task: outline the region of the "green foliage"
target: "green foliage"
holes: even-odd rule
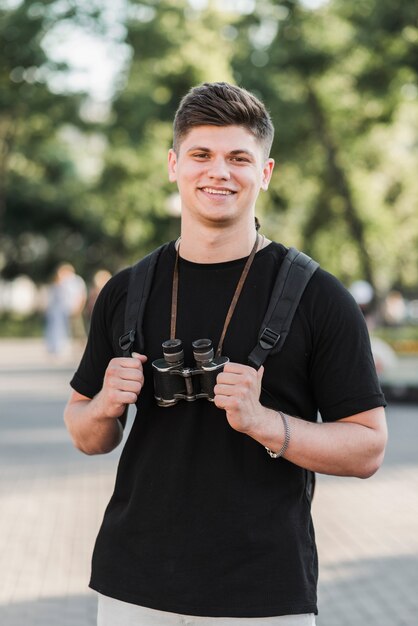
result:
[[[261,194],[258,210],[264,234],[304,249],[347,283],[361,277],[370,281],[381,296],[394,285],[413,291],[418,283],[418,194],[417,117],[418,19],[415,1],[363,0],[353,3],[331,0],[312,10],[297,0],[259,0],[251,13],[227,12],[214,0],[199,10],[186,0],[125,0],[121,5],[127,45],[131,48],[131,62],[118,79],[108,119],[88,124],[79,114],[84,95],[52,93],[47,82],[52,72],[65,72],[67,68],[54,66],[41,43],[54,24],[69,20],[95,32],[105,32],[105,2],[24,1],[13,8],[0,8],[0,34],[3,44],[0,66],[0,267],[7,277],[24,271],[36,279],[46,278],[57,261],[69,259],[85,277],[103,265],[114,271],[164,240],[178,236],[179,218],[172,210],[176,190],[167,180],[166,153],[171,144],[171,123],[180,99],[192,86],[205,81],[230,80],[252,90],[266,102],[278,132],[272,149],[277,166],[268,194]],[[89,173],[93,156],[96,160],[93,173]]]
[[[300,246],[348,283],[357,278],[367,278],[381,295],[397,280],[402,284],[418,284],[417,242],[415,186],[412,171],[417,168],[417,123],[413,119],[417,93],[411,72],[411,41],[417,38],[417,13],[412,10],[412,3],[405,3],[403,17],[399,18],[397,4],[370,1],[358,3],[330,2],[313,12],[296,3],[282,3],[274,38],[264,45],[251,33],[262,28],[267,2],[256,4],[259,10],[242,22],[239,35],[242,53],[232,59],[236,75],[246,78],[245,85],[262,95],[268,104],[278,132],[272,151],[279,167],[272,183],[272,204],[263,220],[271,236]],[[264,71],[246,69],[246,60],[262,48],[266,61]],[[409,81],[411,101],[406,96],[405,81]],[[243,53],[249,42],[251,53]],[[410,43],[405,45],[405,32]],[[412,211],[405,215],[408,205]]]
[[[74,163],[69,154],[65,142],[59,137],[59,128],[70,120],[77,124],[80,98],[53,94],[45,83],[48,72],[58,70],[49,61],[41,44],[46,31],[53,22],[55,3],[51,1],[43,4],[24,1],[11,10],[1,9],[0,36],[4,43],[0,67],[0,265],[4,277],[12,277],[20,273],[26,273],[36,279],[45,278],[54,263],[74,255],[74,243],[82,230],[82,222],[72,210],[82,191]]]
[[[208,7],[204,12],[194,11],[186,1],[165,0],[157,3],[151,2],[131,3],[127,25],[127,41],[132,47],[132,60],[125,86],[114,101],[111,122],[106,130],[109,141],[102,177],[96,189],[106,233],[117,238],[122,259],[133,260],[164,240],[177,237],[179,232],[179,219],[171,214],[168,206],[175,189],[167,180],[167,152],[172,142],[172,121],[180,99],[193,86],[204,81],[232,80],[230,61],[232,54],[231,47],[222,32],[232,18]]]
[[[42,337],[43,333],[44,322],[43,317],[39,312],[31,315],[20,315],[8,313],[4,313],[0,315],[0,337],[8,338],[25,337],[34,337],[38,338]]]

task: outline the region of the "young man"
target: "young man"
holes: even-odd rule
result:
[[[174,142],[168,161],[170,181],[177,183],[182,203],[181,236],[160,254],[143,321],[145,344],[144,355],[135,350],[130,358],[121,358],[118,341],[122,333],[130,268],[113,277],[101,292],[95,310],[86,352],[71,383],[73,390],[64,417],[75,445],[87,454],[107,453],[120,443],[123,419],[128,404],[137,404],[137,415],[121,456],[114,493],[108,506],[94,549],[91,587],[99,592],[99,626],[137,624],[244,624],[313,625],[316,619],[317,558],[310,509],[312,472],[368,478],[378,469],[383,457],[386,440],[384,401],[375,373],[366,327],[356,303],[336,279],[319,268],[308,284],[282,351],[268,358],[258,372],[247,364],[249,352],[254,348],[276,276],[287,250],[257,234],[253,222],[258,191],[267,189],[275,165],[269,154],[274,129],[263,104],[247,91],[221,82],[196,87],[182,99],[174,124]],[[214,403],[204,399],[159,407],[154,396],[152,362],[162,357],[162,343],[170,337],[182,339],[185,365],[193,365],[192,341],[208,337],[216,348],[223,334],[222,355],[230,358],[214,385]],[[230,321],[225,322],[234,293],[239,296]],[[251,252],[255,253],[246,278],[242,274]],[[179,284],[172,302],[174,274]],[[241,294],[235,292],[240,279],[244,280]]]

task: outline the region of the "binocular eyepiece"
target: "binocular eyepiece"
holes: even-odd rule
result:
[[[225,364],[230,360],[226,357],[215,357],[211,339],[199,339],[192,342],[193,354],[196,367],[184,367],[184,353],[181,339],[170,339],[162,343],[163,357],[152,362],[154,381],[154,394],[158,405],[165,407],[172,406],[180,400],[192,401],[203,398],[213,402],[214,396],[214,388],[217,376],[223,369]]]

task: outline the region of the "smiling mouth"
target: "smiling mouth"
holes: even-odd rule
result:
[[[208,193],[212,195],[221,195],[226,196],[235,194],[236,192],[226,189],[216,189],[209,187],[203,187],[199,189],[206,193]]]

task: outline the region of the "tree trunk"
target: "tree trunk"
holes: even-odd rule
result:
[[[0,233],[2,232],[3,228],[6,209],[6,190],[7,178],[8,162],[15,134],[15,123],[9,118],[0,118]]]
[[[344,216],[353,237],[358,244],[360,262],[364,277],[375,289],[374,272],[370,256],[367,249],[365,234],[365,227],[356,209],[348,179],[345,171],[340,161],[338,148],[332,136],[327,123],[326,117],[318,97],[312,86],[308,83],[307,89],[308,97],[308,103],[313,119],[315,128],[321,143],[326,152],[327,158],[328,170],[331,182],[343,201],[344,212]]]

